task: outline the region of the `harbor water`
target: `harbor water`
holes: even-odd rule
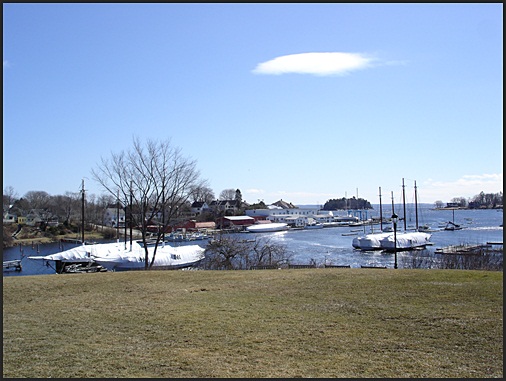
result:
[[[379,231],[380,224],[350,227],[346,226],[284,231],[267,233],[236,233],[240,236],[249,239],[267,240],[271,243],[282,245],[291,258],[290,264],[308,264],[358,267],[365,266],[393,268],[395,254],[378,251],[362,251],[353,249],[352,240],[357,236]],[[427,224],[431,227],[431,245],[423,251],[406,251],[398,252],[399,269],[414,255],[434,255],[435,250],[453,245],[480,245],[503,242],[503,209],[461,210],[434,209],[431,204],[419,204],[418,225]],[[28,256],[44,256],[74,247],[76,243],[53,243],[18,246],[3,249],[3,261],[21,259],[22,271],[3,271],[4,276],[46,275],[55,274],[54,263],[29,259]],[[405,221],[407,230],[413,229],[416,223],[416,215],[408,210],[404,219],[398,222],[397,231],[403,233]],[[444,230],[445,223],[452,220],[461,226],[461,230],[450,231]],[[369,212],[369,216],[379,216],[378,205],[372,205],[375,209]],[[206,246],[207,240],[197,240],[190,243]],[[389,217],[392,212],[383,208],[383,217]],[[404,214],[396,209],[396,213],[402,218]]]

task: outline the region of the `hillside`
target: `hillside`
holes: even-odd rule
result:
[[[3,280],[3,377],[55,377],[74,378],[102,377],[224,378],[235,377],[262,378],[266,377],[427,378],[503,378],[503,272],[442,270],[339,269],[334,268],[236,271],[161,271],[8,277]]]

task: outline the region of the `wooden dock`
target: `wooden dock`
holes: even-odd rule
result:
[[[493,245],[502,245],[502,243],[496,242],[493,243],[488,241],[486,245],[481,244],[473,245],[469,244],[457,245],[452,245],[436,249],[435,252],[436,254],[455,255],[480,255],[486,252],[491,251],[489,252],[496,251],[502,251],[502,249],[493,248]]]

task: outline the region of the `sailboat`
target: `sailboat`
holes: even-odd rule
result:
[[[81,242],[81,246],[76,247],[54,254],[43,256],[29,256],[28,259],[35,260],[44,260],[49,267],[49,261],[54,261],[55,268],[54,268],[57,274],[66,273],[100,272],[108,270],[94,261],[85,248],[86,243],[84,237],[84,223],[85,219],[84,216],[85,194],[84,180],[83,178],[81,192],[82,198],[81,223],[82,221],[81,231],[82,237]]]
[[[444,226],[444,230],[449,231],[461,230],[462,228],[459,224],[455,224],[455,208],[452,208],[452,221],[449,221],[447,222],[445,228]]]
[[[90,253],[94,261],[105,267],[114,271],[137,270],[141,270],[145,268],[145,250],[142,241],[134,241],[130,250],[123,250],[123,245],[113,243],[90,245]],[[190,267],[199,263],[204,257],[205,249],[197,245],[184,245],[176,247],[163,243],[157,247],[156,252],[155,259],[151,268],[160,269],[178,269]],[[148,259],[150,264],[153,257],[155,249],[155,244],[148,244]]]
[[[417,189],[415,180],[415,200],[416,222],[416,232],[406,232],[405,193],[404,179],[402,179],[404,218],[404,232],[398,233],[394,235],[390,235],[380,240],[381,248],[386,251],[412,250],[413,249],[424,248],[428,245],[432,244],[430,241],[431,233],[419,231],[418,220]]]
[[[432,244],[430,241],[431,235],[430,233],[418,231],[414,232],[406,232],[406,225],[403,232],[390,232],[374,233],[354,238],[352,242],[352,246],[357,249],[364,250],[383,250],[387,251],[400,250],[410,250],[424,247]],[[392,212],[394,212],[394,206],[393,191],[392,194]],[[417,200],[415,196],[415,208],[417,208]],[[403,180],[403,196],[404,196],[404,178]],[[405,198],[403,197],[403,203],[405,204]],[[415,183],[415,192],[416,190],[416,181]]]
[[[118,238],[117,242],[88,244],[84,240],[84,180],[82,191],[83,203],[83,222],[82,245],[57,253],[44,256],[30,256],[29,259],[36,260],[55,261],[56,273],[97,272],[111,270],[116,271],[145,269],[145,259],[146,253],[145,246],[142,240],[134,241],[128,246],[126,242],[120,243]],[[161,241],[157,246],[155,241],[146,242],[149,264],[155,258],[151,268],[162,269],[179,269],[194,266],[204,258],[205,249],[197,245],[185,245],[174,247],[169,245],[167,241]]]
[[[380,214],[381,223],[381,227],[380,232],[367,234],[362,236],[356,237],[352,241],[352,245],[355,249],[359,249],[364,251],[381,250],[381,240],[393,234],[393,229],[391,230],[383,226],[381,191],[381,187],[379,187]]]

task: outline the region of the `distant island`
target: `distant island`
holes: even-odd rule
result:
[[[439,200],[434,202],[435,209],[447,209],[451,208],[466,209],[503,209],[503,192],[492,194],[481,193],[471,198],[467,199],[463,197],[455,197],[449,202],[445,203]],[[341,197],[343,198],[330,199],[323,205],[322,210],[349,210],[347,209],[357,210],[374,209],[368,200],[353,197],[349,198]]]

